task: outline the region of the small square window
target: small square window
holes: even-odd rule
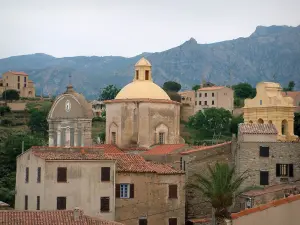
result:
[[[169,218],[169,223],[167,224],[172,225],[177,225],[177,218]]]
[[[101,181],[110,181],[110,167],[101,167]]]
[[[172,199],[177,199],[178,198],[177,195],[177,185],[169,185],[169,198]]]
[[[57,210],[65,210],[66,208],[66,197],[57,197]]]
[[[207,101],[206,102],[205,100],[204,105],[207,105]]]
[[[147,219],[145,218],[140,218],[139,221],[139,225],[147,225]]]
[[[103,212],[109,212],[110,210],[110,198],[108,197],[101,197],[100,200],[100,211]]]
[[[293,164],[276,164],[276,177],[292,177],[294,176],[293,171]]]
[[[65,167],[58,167],[57,170],[57,182],[67,182],[67,168]]]
[[[265,146],[260,146],[260,154],[259,152],[260,156],[261,157],[269,157],[269,147]]]

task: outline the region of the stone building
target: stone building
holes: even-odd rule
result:
[[[105,104],[101,101],[94,100],[90,103],[92,104],[93,116],[96,117],[101,117],[102,112],[105,111]]]
[[[137,146],[149,148],[151,146],[157,144],[177,144],[185,141],[180,136],[180,103],[171,100],[165,91],[153,82],[150,62],[143,58],[135,64],[135,72],[133,81],[124,87],[118,94],[114,100],[105,101],[106,107],[106,143],[112,143],[122,148],[130,146]]]
[[[298,138],[294,134],[294,113],[295,107],[293,103],[293,99],[290,97],[284,97],[282,93],[282,89],[280,84],[271,82],[259,82],[256,87],[257,92],[256,96],[252,99],[246,99],[244,108],[244,123],[270,123],[274,124],[278,132],[277,136],[279,140],[294,140]]]
[[[35,89],[34,84],[32,80],[29,80],[29,76],[25,72],[21,72],[9,71],[2,74],[2,78],[0,78],[0,96],[6,90],[11,90],[11,89],[15,90],[19,92],[20,97],[25,97],[30,98],[35,97]]]
[[[183,91],[178,93],[181,97],[181,109],[180,114],[181,120],[186,121],[188,121],[189,117],[194,115],[195,111],[195,91],[191,90],[187,90],[189,91]]]
[[[15,206],[16,210],[70,210],[76,207],[84,210],[87,215],[100,217],[104,219],[117,221],[127,225],[145,224],[170,225],[184,224],[185,218],[185,176],[183,171],[175,169],[168,165],[146,161],[141,155],[126,154],[119,150],[108,145],[101,146],[103,147],[79,148],[40,147],[33,147],[17,157],[16,191]]]
[[[60,146],[64,147],[77,146],[88,146],[92,145],[91,129],[92,123],[93,114],[92,107],[91,103],[87,102],[83,95],[78,93],[74,90],[72,85],[68,85],[66,92],[56,98],[49,112],[47,120],[49,125],[49,146]]]

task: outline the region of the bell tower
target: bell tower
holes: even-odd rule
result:
[[[151,67],[152,67],[149,61],[143,57],[135,64],[135,73],[133,81],[149,81],[153,82],[152,78],[152,74]]]

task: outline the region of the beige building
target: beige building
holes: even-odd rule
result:
[[[133,81],[124,87],[118,94],[114,100],[105,101],[106,107],[106,143],[112,143],[122,148],[130,146],[137,146],[149,148],[151,146],[157,144],[177,144],[185,141],[180,136],[180,103],[171,100],[165,91],[153,82],[152,78],[151,63],[144,58],[142,58],[135,64],[135,72]]]
[[[60,146],[64,147],[77,146],[91,146],[92,144],[91,130],[93,114],[92,107],[91,103],[87,102],[83,95],[78,93],[74,91],[72,85],[68,85],[66,92],[56,98],[49,112],[47,120],[49,125],[49,146]]]
[[[95,100],[91,101],[93,113],[94,118],[95,117],[101,117],[102,112],[105,111],[105,104],[101,101],[100,101]]]
[[[223,86],[213,86],[211,87],[203,87],[199,89],[194,93],[195,95],[195,113],[202,109],[215,107],[216,108],[223,108],[233,113],[234,105],[234,91],[230,88]]]
[[[294,100],[295,112],[300,112],[300,91],[289,91],[287,92],[282,92],[283,96],[286,97],[290,97]]]
[[[18,91],[20,95],[20,97],[24,97],[31,98],[35,97],[35,89],[33,81],[29,80],[29,76],[25,72],[21,72],[9,71],[2,74],[2,78],[0,78],[0,96],[5,90],[9,90],[12,89]]]
[[[74,148],[34,147],[23,153],[17,159],[16,191],[15,206],[16,210],[68,210],[78,207],[84,210],[87,215],[94,216],[109,220],[115,220],[127,225],[145,224],[170,225],[183,225],[185,218],[185,196],[184,192],[185,176],[183,171],[174,169],[170,166],[146,161],[141,156],[121,153],[114,153],[106,146],[102,148]]]
[[[252,99],[246,99],[244,109],[244,123],[270,123],[274,124],[278,132],[278,136],[277,136],[279,140],[294,140],[298,138],[294,134],[294,115],[295,107],[293,103],[293,99],[290,97],[284,97],[282,93],[282,89],[280,84],[271,82],[259,82],[256,87],[257,92],[256,96]]]

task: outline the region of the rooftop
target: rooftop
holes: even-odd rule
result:
[[[207,150],[220,147],[228,145],[231,145],[231,141],[227,142],[226,142],[214,145],[208,146],[194,146],[194,148],[190,150],[185,151],[180,153],[182,155],[186,155],[197,152],[205,150]]]
[[[214,86],[210,87],[203,87],[198,89],[198,91],[208,91],[219,90],[225,88],[224,86]]]
[[[49,225],[51,224],[76,225],[121,225],[123,224],[112,221],[109,221],[88,216],[84,215],[83,211],[79,210],[78,213],[78,218],[79,219],[75,220],[74,211],[72,210],[66,210],[44,211],[27,211],[5,210],[0,210],[0,224],[11,225]]]
[[[285,97],[290,97],[294,98],[299,95],[300,97],[300,91],[289,91],[287,92],[282,92],[282,95]]]
[[[276,134],[278,133],[276,128],[274,124],[257,124],[251,123],[245,124],[247,123],[243,123],[239,124],[239,133],[244,134]]]
[[[28,76],[28,74],[22,71],[7,71],[15,75],[23,75]]]
[[[188,145],[184,144],[165,144],[163,145],[158,145],[154,147],[143,153],[145,155],[159,155],[170,154],[175,151]]]
[[[99,151],[103,150],[102,153],[123,153],[118,147],[112,144],[99,144],[101,145],[97,145],[89,147],[72,147],[68,148],[53,146],[55,147],[43,146],[32,146],[31,149],[38,150],[82,150],[80,149],[95,150]]]

